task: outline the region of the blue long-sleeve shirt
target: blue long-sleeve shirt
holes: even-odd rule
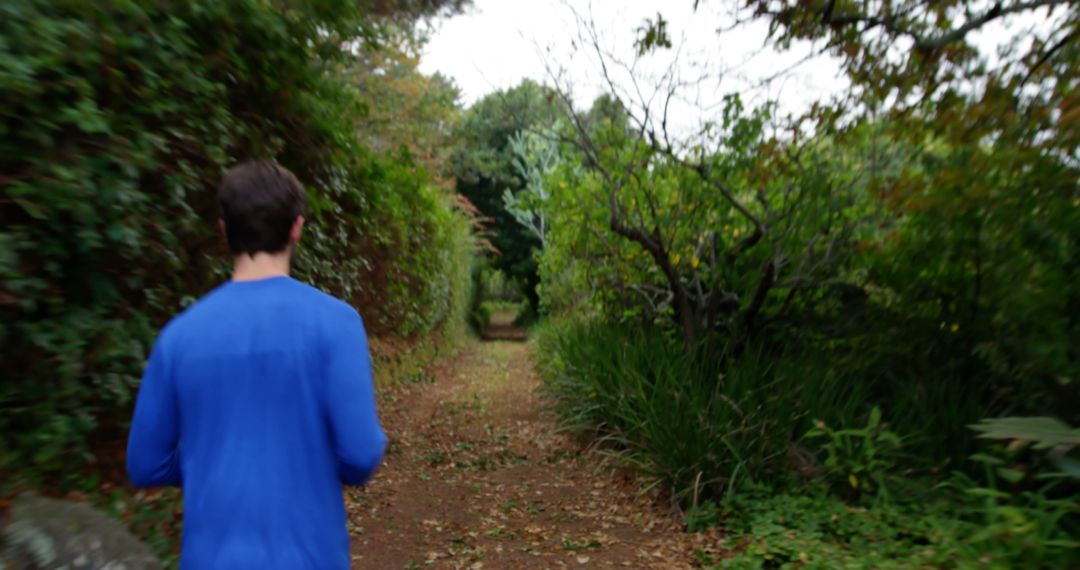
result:
[[[380,464],[387,440],[377,419],[369,353],[363,323],[355,310],[341,301],[285,276],[254,281],[226,282],[174,319],[160,334],[150,356],[139,392],[128,443],[127,470],[135,486],[182,485],[185,512],[180,566],[185,569],[348,569],[349,543],[341,484],[362,484]]]

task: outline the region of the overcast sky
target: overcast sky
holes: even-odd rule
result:
[[[634,73],[646,98],[659,76],[677,59],[676,68],[684,80],[708,73],[712,77],[695,89],[682,89],[683,99],[673,103],[672,121],[677,129],[693,128],[705,117],[717,114],[723,95],[737,91],[750,103],[777,97],[785,110],[798,112],[816,100],[845,87],[836,63],[824,57],[808,62],[767,88],[757,86],[762,79],[784,70],[809,52],[808,44],[781,55],[764,47],[765,27],[760,25],[744,26],[733,32],[717,33],[720,26],[729,21],[725,12],[732,2],[704,2],[695,13],[692,0],[475,0],[465,14],[437,22],[421,60],[421,70],[427,73],[439,72],[454,79],[462,91],[465,106],[490,92],[514,86],[526,77],[551,85],[551,72],[563,72],[563,80],[572,84],[577,107],[587,107],[596,96],[607,90],[600,73],[598,56],[580,43],[577,13],[596,22],[604,48],[618,59],[630,63],[634,58],[635,29],[661,11],[676,49],[649,54],[638,63]],[[637,94],[628,72],[615,68],[616,86],[631,96]]]
[[[682,99],[673,103],[671,123],[675,132],[693,132],[703,121],[717,117],[724,94],[738,93],[751,105],[767,100],[778,100],[782,112],[802,113],[814,102],[848,88],[836,61],[822,55],[789,69],[813,50],[809,44],[799,44],[783,54],[765,46],[766,27],[759,22],[721,33],[717,30],[730,24],[730,8],[743,4],[742,0],[704,0],[695,12],[693,0],[474,0],[466,13],[436,22],[419,66],[426,73],[439,72],[453,79],[461,89],[466,107],[489,92],[514,86],[526,77],[552,85],[551,73],[561,73],[561,80],[572,85],[576,106],[586,108],[597,95],[607,91],[596,54],[582,47],[577,14],[596,23],[604,49],[619,61],[633,62],[635,30],[659,11],[669,23],[669,33],[676,47],[647,55],[635,66],[633,75],[646,99],[661,73],[673,66],[684,80],[706,72],[713,77],[693,89],[680,89]],[[1044,9],[1002,21],[994,21],[969,37],[994,62],[996,49],[1018,36],[1028,46],[1032,29],[1043,32],[1059,29],[1064,10],[1050,18]],[[625,99],[636,97],[635,86],[628,71],[613,67],[615,85]],[[784,78],[761,87],[762,79],[779,74]]]

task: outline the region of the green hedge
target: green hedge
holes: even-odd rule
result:
[[[226,277],[228,261],[215,227],[215,186],[227,167],[245,158],[272,156],[294,171],[308,189],[311,208],[307,230],[296,264],[296,276],[359,305],[374,333],[423,333],[450,319],[463,319],[471,252],[466,221],[427,173],[407,156],[376,156],[361,145],[355,126],[366,110],[364,101],[341,72],[356,56],[357,46],[373,46],[380,33],[350,0],[308,2],[232,1],[14,0],[0,5],[0,356],[5,368],[0,394],[0,472],[29,467],[40,473],[58,471],[90,459],[89,435],[97,429],[122,429],[148,348],[163,322]]]

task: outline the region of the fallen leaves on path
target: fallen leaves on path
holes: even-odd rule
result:
[[[671,511],[662,507],[655,494],[642,495],[628,474],[615,470],[556,431],[555,420],[544,412],[537,379],[523,342],[470,343],[459,355],[436,364],[430,375],[416,382],[392,387],[381,394],[380,412],[391,442],[384,465],[366,489],[349,489],[347,496],[354,568],[380,569],[419,568],[502,569],[623,567],[634,568],[692,568],[696,550],[710,552],[722,541],[714,534],[686,534]]]

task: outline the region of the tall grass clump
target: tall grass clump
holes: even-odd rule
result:
[[[598,323],[546,322],[537,334],[539,363],[559,415],[567,429],[599,439],[607,448],[668,487],[681,499],[726,496],[745,483],[770,483],[813,468],[814,457],[799,446],[799,441],[817,419],[846,426],[865,413],[866,396],[860,383],[851,381],[822,366],[815,366],[812,358],[790,354],[773,354],[762,349],[747,349],[737,358],[710,358],[703,354],[688,357],[679,338],[659,330]]]

